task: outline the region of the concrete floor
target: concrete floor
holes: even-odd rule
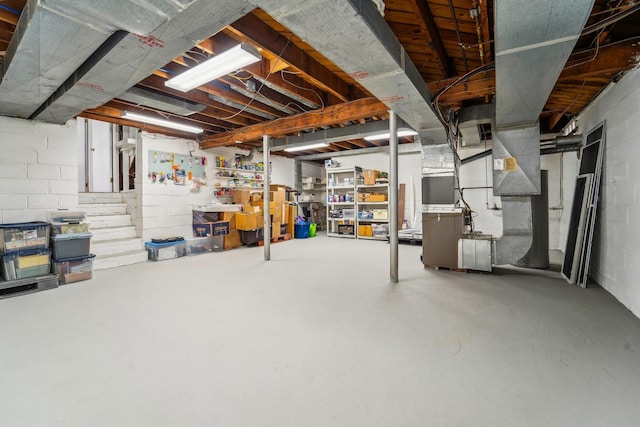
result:
[[[400,285],[388,282],[388,244],[320,237],[272,245],[272,262],[262,262],[262,248],[250,248],[94,272],[94,280],[64,286],[59,289],[0,301],[0,426],[392,426],[461,425],[487,426],[556,425],[638,426],[640,418],[640,321],[600,288],[578,289],[551,272],[524,274],[520,269],[502,269],[491,275],[424,270],[419,260],[421,247],[401,245]]]

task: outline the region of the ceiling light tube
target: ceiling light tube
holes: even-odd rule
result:
[[[391,133],[388,132],[384,133],[376,134],[364,137],[364,139],[368,141],[381,140],[389,139],[390,138],[390,134]],[[413,130],[409,129],[399,129],[397,132],[397,136],[399,137],[414,136],[419,134]]]
[[[322,142],[320,143],[316,143],[297,146],[289,147],[285,148],[284,151],[289,152],[301,151],[311,149],[318,148],[327,147],[330,145],[327,143]]]
[[[187,132],[192,133],[198,134],[204,132],[204,129],[199,127],[184,124],[154,117],[130,112],[125,110],[121,115],[122,118],[134,121],[151,124],[157,125],[163,127],[170,128]]]
[[[166,81],[165,85],[169,87],[180,91],[185,92],[244,67],[259,61],[261,57],[260,53],[253,47],[246,43],[242,43],[205,61],[198,65]]]

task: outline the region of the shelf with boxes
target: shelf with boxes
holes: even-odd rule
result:
[[[367,239],[382,239],[386,240],[388,232],[388,183],[380,183],[375,181],[377,178],[377,171],[367,174],[365,170],[364,183],[357,186],[358,203],[358,238]]]
[[[357,208],[356,199],[356,185],[360,176],[362,169],[358,167],[348,168],[332,168],[330,167],[326,169],[327,211],[327,235],[333,237],[356,238],[356,213]]]

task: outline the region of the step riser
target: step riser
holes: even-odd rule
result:
[[[101,205],[97,204],[91,204],[89,205],[82,205],[80,208],[85,212],[87,216],[115,215],[122,215],[127,213],[127,206],[124,204],[105,204]]]
[[[79,204],[104,203],[122,203],[123,199],[122,195],[118,193],[79,193]]]
[[[101,229],[115,227],[124,227],[132,225],[130,215],[113,215],[109,216],[103,216],[87,217],[87,222],[88,220],[90,230],[95,229]]]
[[[100,270],[117,267],[129,265],[148,261],[148,255],[146,251],[144,252],[138,252],[134,254],[124,254],[120,256],[116,257],[103,258],[97,257],[94,259],[93,270]]]
[[[93,233],[92,242],[100,242],[106,240],[120,239],[129,238],[136,238],[136,231],[134,226],[130,226],[128,227],[118,227],[110,228],[94,229],[90,231]]]
[[[92,246],[92,252],[98,256],[105,255],[112,255],[127,252],[143,250],[144,246],[141,239],[134,238],[134,239],[124,241],[120,242],[111,243],[105,242],[95,242]]]

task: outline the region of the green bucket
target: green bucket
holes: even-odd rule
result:
[[[309,236],[311,237],[315,237],[316,235],[316,230],[317,224],[315,223],[310,223],[309,232]]]

